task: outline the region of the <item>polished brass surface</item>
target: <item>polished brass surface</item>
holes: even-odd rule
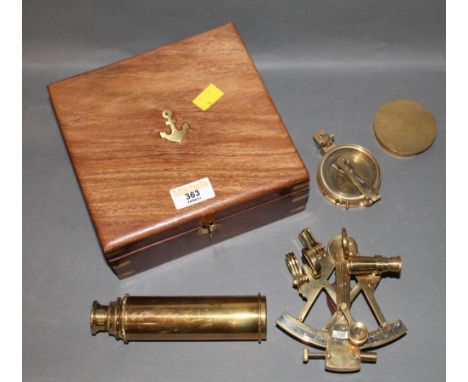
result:
[[[266,339],[267,323],[266,297],[259,294],[255,296],[198,296],[176,297],[125,296],[109,303],[108,305],[101,305],[95,300],[91,309],[90,326],[92,335],[105,330],[111,335],[125,342],[143,340],[254,340],[261,341]]]
[[[387,322],[375,298],[374,293],[383,273],[400,273],[402,266],[401,257],[360,256],[357,244],[354,239],[348,236],[347,231],[343,228],[341,233],[330,240],[326,249],[314,239],[309,229],[300,231],[299,238],[303,246],[303,263],[302,267],[293,252],[286,255],[286,262],[293,279],[293,285],[299,293],[307,302],[296,318],[285,311],[276,324],[288,334],[306,344],[325,349],[325,352],[311,352],[307,349],[304,350],[303,360],[306,364],[309,359],[325,359],[325,370],[340,372],[350,372],[359,370],[362,362],[376,362],[377,354],[362,350],[380,347],[397,339],[406,333],[406,328],[400,320]],[[326,293],[337,309],[322,329],[303,323],[322,290]],[[378,328],[370,331],[366,324],[355,320],[351,313],[352,302],[362,292],[378,324]],[[315,278],[309,262],[304,253],[314,253],[314,258],[320,265],[320,273]],[[329,278],[335,270],[335,287],[331,286]],[[357,281],[351,288],[351,280]]]
[[[170,127],[171,131],[169,134],[165,132],[160,132],[161,138],[174,142],[181,143],[184,138],[185,137],[190,126],[188,123],[183,123],[181,129],[176,128],[176,123],[170,110],[163,110],[162,115],[165,120],[165,124]]]
[[[436,136],[436,123],[432,114],[417,101],[406,99],[396,99],[382,105],[374,116],[374,132],[377,140],[383,149],[391,154],[402,157],[406,157],[419,154],[427,150],[434,143]]]
[[[306,263],[310,270],[311,277],[317,278],[320,276],[321,268],[320,262],[318,260],[317,255],[318,255],[324,252],[325,248],[322,244],[317,242],[314,238],[309,230],[302,230],[299,235],[299,239],[303,245],[302,254],[304,262]]]
[[[314,140],[316,145],[320,150],[323,156],[317,170],[317,182],[320,192],[324,195],[326,199],[335,204],[348,208],[364,206],[369,206],[380,200],[379,190],[381,182],[381,177],[380,166],[374,155],[368,150],[361,146],[352,144],[342,145],[338,145],[334,144],[334,136],[329,134],[322,129],[314,135]]]
[[[350,258],[347,262],[347,269],[350,274],[355,275],[364,275],[369,274],[374,272],[381,273],[391,272],[392,273],[399,273],[401,270],[402,262],[400,257],[384,257],[380,256],[370,257],[360,256],[355,258]]]

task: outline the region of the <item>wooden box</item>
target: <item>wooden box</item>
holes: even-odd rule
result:
[[[234,25],[231,23],[169,45],[48,85],[50,98],[103,251],[108,263],[120,279],[303,210],[307,202],[309,187],[309,175]],[[163,139],[160,133],[172,131],[162,113],[171,110],[176,128],[183,130],[184,122],[190,125],[181,143]],[[225,94],[215,102],[208,94],[203,111],[192,102],[210,83]]]

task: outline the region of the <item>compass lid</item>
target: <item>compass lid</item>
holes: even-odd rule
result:
[[[436,136],[436,123],[432,114],[417,101],[406,99],[396,99],[382,105],[374,116],[374,130],[376,138],[379,143],[384,150],[391,154],[402,157],[414,156],[427,150],[434,143]]]

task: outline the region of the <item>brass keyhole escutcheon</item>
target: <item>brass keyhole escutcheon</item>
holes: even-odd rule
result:
[[[208,233],[212,239],[213,233],[213,232],[218,231],[221,226],[222,225],[217,222],[213,221],[209,221],[209,222],[203,224],[197,231],[197,235],[208,235]]]

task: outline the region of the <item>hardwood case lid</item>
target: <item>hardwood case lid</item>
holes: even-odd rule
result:
[[[159,233],[277,191],[308,181],[309,175],[234,25],[231,23],[206,32],[107,66],[48,85],[49,94],[104,253],[108,253]],[[210,178],[216,197],[177,211],[168,190],[206,177]],[[171,110],[178,124],[188,122],[191,127],[185,139],[180,144],[161,139],[160,132],[168,130],[161,113],[166,109]],[[209,83],[213,83],[225,93],[220,100],[204,112],[191,102]]]

